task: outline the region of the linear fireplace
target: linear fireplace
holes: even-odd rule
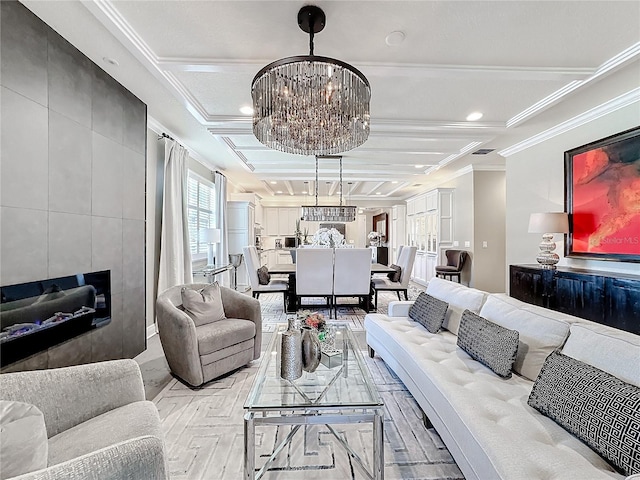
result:
[[[27,357],[96,328],[102,327],[111,321],[110,271],[100,271],[0,287],[0,354],[2,367]]]

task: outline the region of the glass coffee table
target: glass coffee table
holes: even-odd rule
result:
[[[268,470],[269,465],[290,442],[301,426],[324,424],[368,479],[384,479],[383,434],[383,404],[348,325],[331,322],[337,329],[335,347],[340,353],[330,358],[323,355],[323,360],[314,373],[304,372],[298,380],[290,381],[280,378],[280,353],[282,333],[286,330],[286,325],[281,325],[274,334],[265,352],[255,379],[244,406],[244,480],[260,479]],[[373,427],[372,469],[371,470],[332,425],[359,423],[371,422]],[[294,425],[290,432],[276,448],[258,472],[255,467],[255,428],[264,425]]]

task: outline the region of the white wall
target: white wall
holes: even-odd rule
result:
[[[516,154],[507,159],[507,205],[506,218],[507,246],[506,265],[534,263],[542,235],[526,233],[530,214],[535,212],[564,211],[564,151],[601,139],[636,126],[640,123],[640,106],[635,103]],[[559,265],[610,271],[637,273],[639,264],[563,258],[564,242],[560,235],[556,235],[557,251],[561,258]]]

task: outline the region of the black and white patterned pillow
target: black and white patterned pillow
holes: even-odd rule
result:
[[[458,334],[457,345],[465,351],[473,358],[488,367],[498,375],[505,378],[510,378],[512,374],[511,370],[516,358],[519,341],[519,335],[518,331],[505,328],[490,321],[466,309],[462,315]]]
[[[409,318],[423,325],[430,333],[437,333],[441,328],[445,318],[448,306],[449,304],[430,295],[422,291],[415,301],[411,306],[408,313]]]
[[[390,281],[395,282],[399,282],[401,277],[401,267],[397,265],[393,264],[392,265],[388,266],[396,271],[387,274],[387,275]]]
[[[583,441],[625,475],[640,474],[640,442],[638,437],[640,425],[640,388],[624,382],[611,374],[556,351],[548,356],[534,384],[528,400],[528,404],[550,418]]]
[[[260,285],[268,285],[270,281],[270,275],[266,266],[262,266],[257,270],[258,280]]]

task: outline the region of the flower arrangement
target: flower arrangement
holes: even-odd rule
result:
[[[326,322],[323,315],[317,312],[312,312],[308,310],[298,312],[298,319],[302,321],[303,325],[309,326],[317,330],[322,330],[326,327]]]
[[[375,231],[371,231],[368,235],[367,237],[370,241],[371,246],[380,246],[381,238],[382,238],[379,232]]]
[[[312,240],[311,244],[315,246],[324,246],[332,248],[343,248],[347,247],[347,245],[344,236],[334,228],[329,229],[325,228],[321,228],[314,234]]]

